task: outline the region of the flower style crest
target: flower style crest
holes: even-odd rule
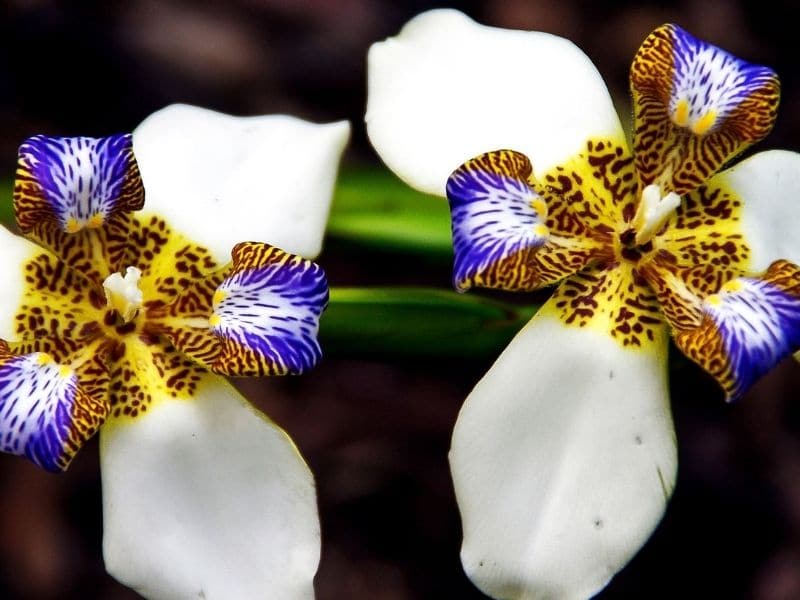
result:
[[[152,116],[133,133],[102,138],[29,138],[20,147],[13,203],[22,238],[0,227],[3,248],[0,329],[0,431],[3,451],[25,456],[45,469],[63,472],[82,445],[99,430],[104,504],[104,556],[111,575],[148,597],[228,596],[305,598],[313,595],[312,581],[319,558],[319,528],[313,478],[290,438],[281,429],[255,410],[219,375],[299,374],[313,367],[322,354],[317,341],[319,319],[329,297],[323,269],[291,250],[313,256],[319,249],[339,156],[349,134],[347,124],[313,125],[288,117],[235,118],[188,106],[172,106]],[[279,210],[283,202],[308,213],[303,233],[287,241],[288,250],[253,240],[260,222],[292,232],[294,213]],[[293,195],[284,189],[274,199],[271,168],[288,180],[310,179]],[[280,158],[290,146],[310,159],[300,167]]]
[[[459,291],[475,286],[522,292],[558,283],[552,297],[516,337],[466,399],[453,432],[450,463],[464,531],[461,559],[469,576],[485,593],[497,598],[584,597],[595,595],[644,543],[660,519],[674,487],[677,459],[666,381],[667,344],[671,334],[680,349],[718,380],[729,401],[741,397],[753,382],[800,346],[800,250],[789,224],[800,188],[800,154],[778,151],[762,152],[722,172],[726,161],[766,135],[774,123],[779,97],[778,77],[768,68],[751,65],[673,25],[663,25],[648,36],[633,61],[630,81],[634,105],[634,136],[629,147],[603,82],[585,55],[569,42],[544,33],[501,30],[476,24],[456,11],[438,10],[415,17],[396,37],[370,48],[367,125],[371,141],[388,166],[414,187],[447,196],[451,210],[455,259],[454,282]],[[493,85],[471,86],[468,93],[460,93],[476,72],[491,72]]]

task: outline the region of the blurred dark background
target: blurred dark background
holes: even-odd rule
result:
[[[793,1],[686,0],[679,2],[599,2],[588,0],[525,0],[454,2],[359,0],[100,1],[4,0],[0,5],[0,179],[12,178],[17,144],[30,134],[99,135],[132,129],[151,112],[178,100],[237,114],[286,112],[319,122],[350,118],[355,129],[344,165],[379,164],[364,136],[365,58],[369,44],[393,34],[414,14],[435,6],[454,6],[487,24],[548,31],[571,38],[589,54],[607,81],[624,117],[629,114],[626,73],[636,48],[653,27],[669,20],[745,59],[774,67],[783,82],[782,110],[775,130],[761,147],[800,148],[799,46]],[[463,398],[492,362],[492,356],[469,360],[348,356],[329,356],[317,370],[302,378],[241,382],[241,388],[292,435],[317,477],[324,543],[317,587],[319,600],[353,599],[482,598],[463,575],[458,558],[460,531],[446,460],[450,432]],[[790,359],[734,406],[726,406],[718,387],[695,367],[679,359],[671,371],[673,404],[680,450],[679,482],[666,516],[652,540],[599,597],[800,599],[800,368]],[[47,475],[20,459],[0,455],[0,598],[136,598],[104,572],[101,554],[101,509],[97,446],[93,441],[64,476]],[[447,287],[451,265],[394,254],[368,253],[331,239],[320,259],[333,285],[415,284]]]

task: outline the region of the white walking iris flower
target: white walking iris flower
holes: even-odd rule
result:
[[[757,154],[727,170],[719,171],[729,159],[769,133],[780,97],[777,77],[770,69],[749,64],[668,24],[649,35],[634,59],[630,77],[636,115],[631,151],[602,80],[585,55],[569,41],[543,33],[504,30],[481,26],[455,11],[432,11],[409,22],[399,35],[371,48],[367,130],[376,149],[389,166],[415,188],[449,197],[455,254],[454,283],[460,291],[475,286],[524,291],[559,283],[551,298],[517,336],[465,401],[454,431],[450,460],[464,531],[462,562],[475,584],[497,598],[585,597],[596,593],[639,549],[660,520],[675,483],[676,451],[665,376],[669,331],[679,348],[717,379],[730,400],[740,397],[752,383],[800,345],[800,275],[795,213],[800,190],[800,154],[776,151]]]
[[[95,139],[34,136],[21,144],[13,202],[21,238],[0,227],[3,313],[0,317],[0,431],[3,451],[25,456],[48,470],[63,471],[86,440],[100,430],[104,515],[104,555],[109,573],[149,598],[305,598],[313,596],[312,581],[319,559],[319,527],[312,475],[286,433],[247,403],[220,375],[302,374],[321,357],[315,334],[329,295],[324,274],[318,265],[289,251],[312,255],[319,250],[339,157],[349,133],[346,123],[318,126],[287,117],[236,118],[186,106],[172,106],[152,116],[132,134]],[[283,229],[278,241],[285,249],[248,240]],[[297,212],[305,213],[303,228],[292,222]]]

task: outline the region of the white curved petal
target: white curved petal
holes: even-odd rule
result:
[[[45,251],[33,243],[8,231],[5,227],[0,226],[0,281],[0,338],[9,341],[15,341],[20,338],[16,333],[15,316],[21,305],[25,288],[23,269],[25,264],[35,256]]]
[[[742,202],[742,229],[751,252],[750,269],[755,272],[762,272],[774,261],[782,257],[800,265],[800,158],[800,154],[787,151],[774,150],[758,153],[719,174],[709,182],[709,187],[721,187],[730,191]]]
[[[313,477],[287,435],[248,404],[225,380],[209,375],[193,400],[163,400],[132,421],[106,424],[101,431],[101,460],[104,514],[104,556],[108,572],[149,599],[198,598],[210,599],[313,598],[312,580],[318,564],[320,537]]]
[[[266,242],[311,259],[319,253],[326,224],[340,157],[349,136],[349,124],[345,121],[321,125],[282,115],[236,117],[188,105],[171,105],[150,116],[134,130],[134,148],[145,189],[145,212],[157,212],[191,239],[210,248],[220,262],[229,262],[232,245],[244,241]]]
[[[461,559],[470,578],[486,593],[497,598],[585,598],[597,592],[637,552],[659,522],[674,485],[677,458],[666,383],[666,336],[662,334],[649,350],[629,350],[595,329],[563,326],[547,305],[515,338],[464,403],[454,431],[450,460],[464,531]]]
[[[418,15],[405,26],[398,36],[373,45],[368,54],[368,98],[366,120],[370,141],[386,164],[410,185],[427,192],[444,196],[447,176],[468,159],[490,150],[509,149],[525,153],[532,161],[535,175],[548,170],[580,151],[590,136],[612,136],[623,140],[621,128],[605,84],[590,60],[572,42],[546,33],[506,30],[480,25],[455,10],[435,10]]]

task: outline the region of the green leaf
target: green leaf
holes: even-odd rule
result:
[[[470,357],[479,358],[496,356],[535,313],[538,306],[517,306],[477,296],[426,288],[331,288],[330,303],[321,320],[320,329],[320,342],[326,355],[417,357]]]
[[[417,192],[388,172],[385,168],[374,167],[368,169],[344,170],[340,175],[336,189],[327,231],[330,237],[362,245],[395,251],[452,256],[449,208],[446,199]]]
[[[0,183],[0,223],[5,224],[10,226],[14,221],[13,207],[12,202],[12,183],[7,180],[2,180]]]

